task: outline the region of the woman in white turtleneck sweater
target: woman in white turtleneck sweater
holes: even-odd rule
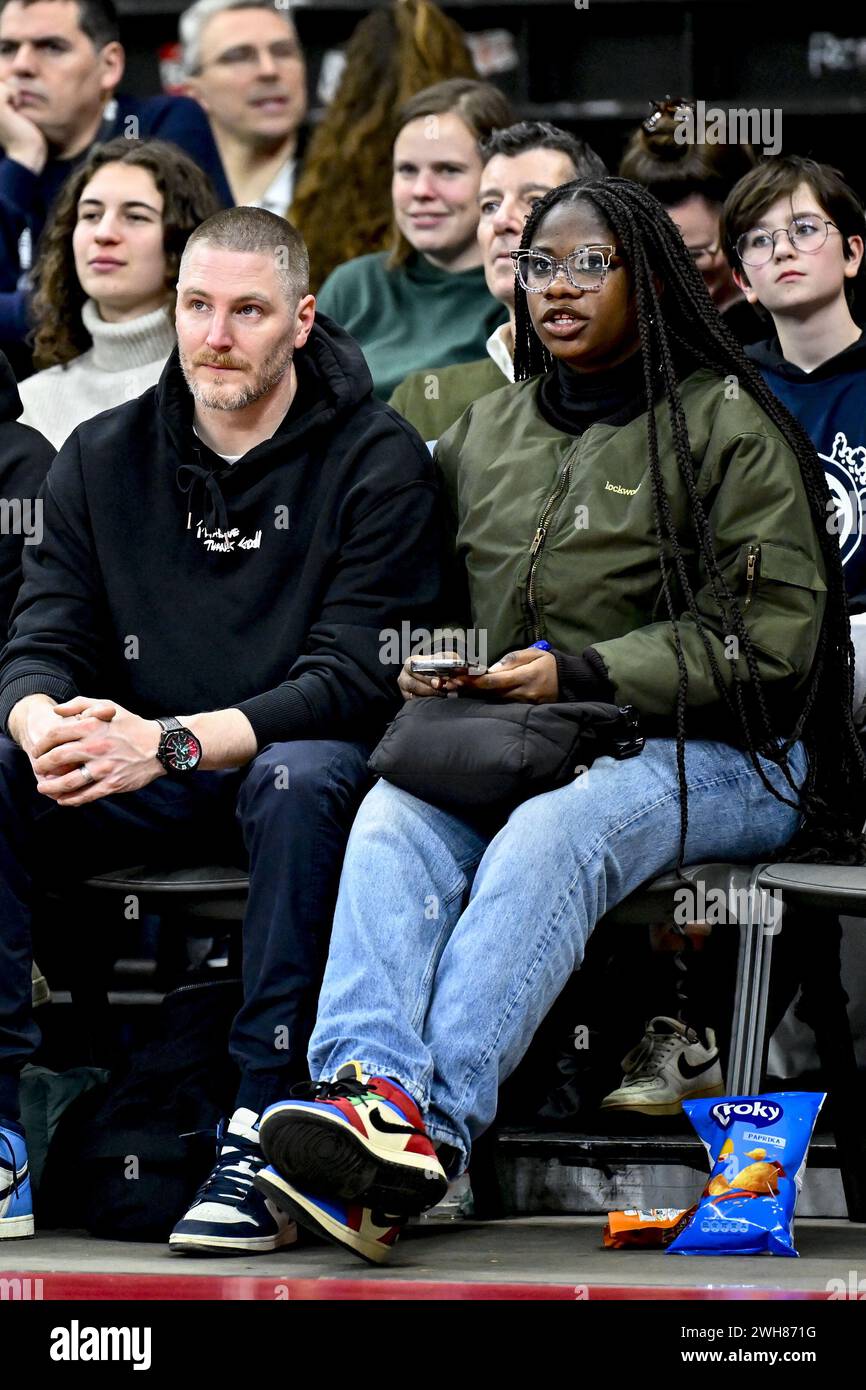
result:
[[[191,231],[221,206],[206,176],[179,150],[160,141],[143,142],[122,137],[100,147],[64,185],[53,217],[44,232],[36,265],[34,360],[43,368],[18,386],[24,407],[22,421],[38,429],[59,449],[77,425],[101,412],[140,395],[158,380],[166,359],[175,346],[174,292],[180,256]]]

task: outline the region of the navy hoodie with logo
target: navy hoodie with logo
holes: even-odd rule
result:
[[[310,737],[375,738],[398,705],[399,638],[415,624],[430,626],[439,603],[442,547],[439,496],[431,456],[412,427],[376,397],[360,348],[345,331],[321,315],[295,361],[300,386],[292,406],[275,434],[230,465],[209,451],[193,433],[193,402],[174,351],[154,389],[77,427],[58,455],[44,485],[44,540],[24,553],[24,579],[0,666],[0,728],[22,696],[40,691],[62,701],[76,694],[116,700],[144,718],[237,707],[248,717],[260,748],[271,742]]]
[[[777,337],[744,349],[755,363],[772,391],[799,421],[815,445],[822,462],[835,508],[832,518],[839,535],[849,605],[852,613],[866,612],[866,332],[853,344],[808,373],[783,357]]]

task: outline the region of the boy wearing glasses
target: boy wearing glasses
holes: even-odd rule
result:
[[[866,338],[852,311],[863,258],[866,220],[860,200],[835,169],[806,158],[786,155],[758,166],[741,179],[728,197],[723,212],[722,233],[735,280],[751,304],[772,321],[773,336],[746,349],[770,387],[807,431],[823,462],[833,504],[827,524],[838,533],[858,658],[855,682],[855,711],[861,706],[866,688],[866,435]]]

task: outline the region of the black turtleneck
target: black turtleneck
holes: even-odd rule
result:
[[[553,369],[542,381],[539,394],[539,408],[546,421],[566,433],[579,435],[593,424],[602,420],[623,424],[644,411],[646,398],[642,354],[638,351],[622,363],[597,373],[576,372],[558,360]]]

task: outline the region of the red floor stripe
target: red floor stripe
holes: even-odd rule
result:
[[[423,1281],[388,1279],[289,1279],[229,1276],[176,1276],[72,1272],[4,1271],[0,1276],[0,1299],[60,1301],[93,1300],[180,1301],[184,1300],[345,1301],[431,1300],[488,1301],[630,1301],[634,1300],[673,1301],[795,1301],[828,1299],[826,1291],[728,1286],[720,1287],[637,1286]]]

